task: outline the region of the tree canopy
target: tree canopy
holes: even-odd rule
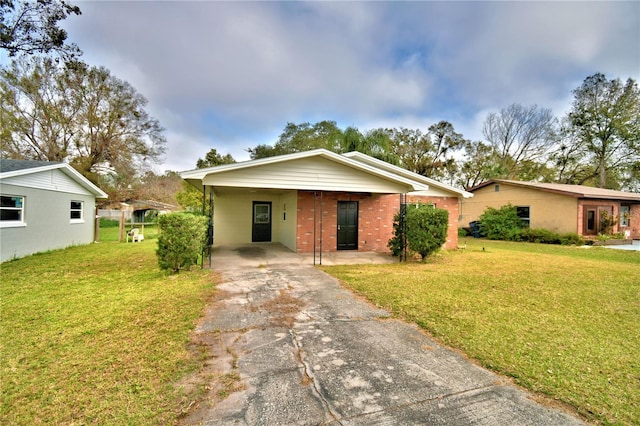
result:
[[[0,48],[6,50],[11,58],[20,54],[43,54],[56,53],[65,59],[69,59],[80,54],[80,49],[74,44],[66,44],[67,32],[59,26],[59,22],[71,15],[80,15],[81,11],[79,7],[62,0],[46,0],[28,1],[0,0]]]
[[[624,83],[617,79],[608,80],[604,74],[598,73],[586,78],[581,86],[573,91],[574,99],[568,118],[573,145],[566,148],[566,161],[578,161],[585,158],[597,186],[604,188],[614,188],[624,185],[629,186],[637,183],[640,177],[640,91],[636,82],[630,78]]]
[[[10,67],[0,69],[0,115],[3,125],[3,137],[0,143],[0,155],[4,158],[32,159],[70,163],[73,167],[92,181],[104,188],[130,185],[134,177],[147,169],[150,164],[160,159],[166,142],[160,123],[146,112],[147,100],[128,83],[115,77],[105,67],[91,67],[79,61],[74,61],[60,64],[51,59],[32,56],[15,60]]]

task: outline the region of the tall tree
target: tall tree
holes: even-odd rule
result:
[[[356,128],[352,126],[344,129],[341,151],[346,152],[356,151],[395,165],[399,164],[399,158],[392,149],[392,142],[388,132],[381,128],[369,130],[364,135]]]
[[[422,175],[437,179],[450,178],[457,168],[453,153],[461,148],[465,142],[463,136],[455,131],[452,124],[443,120],[430,126],[427,132],[423,133],[420,129],[408,129],[404,128],[388,130],[393,144],[393,149],[397,153],[401,165],[409,170]]]
[[[518,178],[526,163],[530,169],[532,162],[545,163],[547,154],[556,142],[556,120],[549,109],[540,108],[536,105],[525,107],[518,104],[513,104],[496,113],[490,113],[485,120],[483,127],[483,134],[492,147],[506,173],[502,178]]]
[[[28,1],[0,0],[0,48],[6,50],[11,57],[21,54],[48,54],[54,51],[64,58],[69,59],[80,54],[78,47],[74,44],[66,44],[67,32],[59,26],[59,22],[71,15],[81,15],[80,8],[62,0],[46,0]]]
[[[610,176],[621,173],[627,175],[628,186],[633,186],[638,176],[634,171],[640,168],[640,92],[637,84],[631,77],[624,84],[618,79],[608,80],[604,74],[597,73],[586,78],[581,86],[573,91],[574,99],[568,118],[586,156],[590,160],[597,178],[597,186],[604,188],[608,187],[615,188],[620,186],[620,177],[623,181],[625,176],[619,176],[616,183]]]
[[[204,159],[199,158],[197,161],[196,166],[197,169],[212,167],[227,164],[231,164],[236,162],[229,152],[223,157],[214,147],[206,154]]]
[[[338,152],[342,143],[343,135],[342,131],[338,128],[335,121],[324,120],[312,125],[308,122],[300,124],[288,123],[273,147],[266,145],[261,145],[247,150],[253,160],[254,159],[306,151],[320,148],[324,148],[334,152]]]
[[[459,168],[457,176],[456,184],[461,187],[467,190],[487,180],[502,176],[507,173],[502,167],[495,154],[492,146],[479,141],[467,141],[464,145],[464,156],[459,162]]]
[[[84,63],[75,61],[60,65],[48,58],[44,59],[33,56],[14,61],[11,67],[0,69],[0,96],[3,101],[0,107],[0,117],[9,129],[8,136],[0,142],[0,154],[4,157],[68,162],[93,182],[106,185],[128,185],[135,175],[145,171],[149,163],[159,159],[164,151],[165,140],[162,128],[157,120],[149,115],[145,109],[147,100],[128,83],[113,76],[104,67],[90,67]]]

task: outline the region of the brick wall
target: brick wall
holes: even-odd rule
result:
[[[297,240],[297,252],[302,253],[314,252],[314,222],[315,224],[315,248],[319,250],[322,235],[322,251],[337,251],[337,213],[338,201],[358,201],[358,251],[389,252],[387,244],[393,233],[393,218],[400,205],[400,196],[396,194],[380,194],[333,192],[323,192],[321,200],[319,191],[314,203],[314,191],[298,191]],[[435,204],[439,208],[449,209],[449,229],[445,248],[452,249],[457,248],[458,238],[457,229],[458,225],[459,205],[457,197],[433,197],[418,196],[408,197],[408,201],[414,203],[419,202]],[[322,234],[319,223],[322,222]]]
[[[629,226],[628,228],[631,232],[631,238],[636,239],[640,239],[640,204],[630,205],[630,211]]]

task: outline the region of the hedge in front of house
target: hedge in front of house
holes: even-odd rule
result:
[[[182,269],[188,269],[197,262],[198,257],[202,252],[206,243],[206,235],[208,220],[205,216],[197,216],[185,213],[178,212],[161,215],[157,218],[160,229],[158,240],[158,248],[156,252],[158,257],[158,262],[161,269],[178,272]]]
[[[583,237],[576,233],[557,233],[544,229],[524,228],[515,233],[514,233],[511,239],[513,241],[521,241],[548,244],[573,245],[584,245],[585,241]]]

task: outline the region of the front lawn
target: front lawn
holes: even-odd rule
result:
[[[213,275],[197,268],[170,277],[158,269],[156,255],[155,229],[145,227],[145,241],[138,243],[117,243],[117,228],[104,229],[99,243],[36,255],[2,264],[0,285],[2,322],[0,334],[1,380],[2,396],[0,424],[111,424],[130,425],[173,424],[180,409],[182,393],[173,383],[190,371],[199,367],[190,355],[187,344],[196,319],[200,316],[207,298],[213,292]]]
[[[488,368],[511,377],[519,384],[572,406],[589,421],[607,424],[640,424],[640,253],[600,248],[589,249],[535,244],[498,242],[469,239],[467,250],[441,253],[425,264],[419,263],[322,267],[327,271],[375,303],[419,325],[446,344],[459,349]]]

